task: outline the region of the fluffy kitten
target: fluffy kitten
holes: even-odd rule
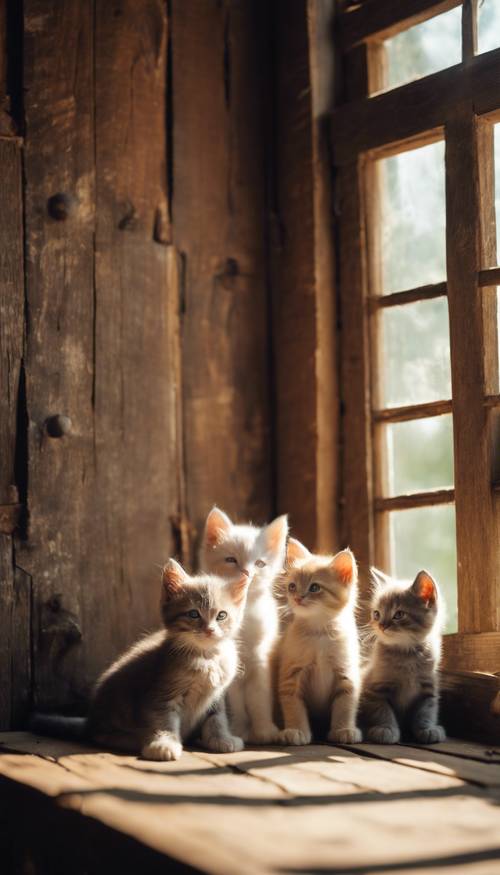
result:
[[[310,743],[312,737],[310,718],[329,721],[328,740],[339,743],[356,743],[361,741],[361,733],[355,724],[360,683],[358,638],[354,613],[356,597],[357,567],[353,554],[346,549],[333,556],[312,555],[300,542],[290,538],[287,550],[287,568],[280,583],[286,592],[292,619],[286,629],[278,650],[278,694],[285,727],[283,734],[286,743],[297,745]]]
[[[202,743],[210,750],[228,752],[243,749],[243,741],[229,732],[224,705],[224,692],[236,673],[238,661],[234,637],[241,622],[249,580],[244,574],[229,582],[207,574],[189,577],[175,560],[170,559],[163,571],[161,611],[165,628],[138,641],[102,674],[97,683],[88,715],[82,726],[81,736],[102,745],[141,753],[144,758],[155,760],[178,759],[182,751],[182,741],[200,729]],[[33,721],[33,729],[58,735],[65,729],[74,735],[76,719],[39,715]]]
[[[250,583],[243,621],[239,635],[242,672],[233,682],[228,692],[228,699],[232,729],[237,735],[259,743],[280,742],[281,735],[273,720],[273,713],[270,668],[270,656],[278,631],[277,605],[272,593],[273,580],[283,567],[288,529],[286,516],[280,516],[263,528],[233,524],[227,515],[216,507],[207,516],[200,556],[201,568],[227,578],[242,573],[248,577]]]
[[[441,634],[440,597],[436,581],[425,571],[420,571],[412,584],[395,582],[373,569],[374,589],[371,607],[371,624],[375,639],[367,665],[363,671],[361,711],[362,726],[366,728],[366,740],[379,743],[397,743],[400,739],[402,730],[407,731],[417,742],[429,744],[445,740],[445,731],[438,723],[438,679],[437,670],[440,656]]]

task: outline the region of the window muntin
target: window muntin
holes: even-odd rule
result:
[[[376,162],[380,192],[380,256],[381,264],[380,293],[384,294],[440,282],[446,277],[445,199],[444,146],[443,140],[402,152]]]
[[[383,46],[385,53],[385,77],[384,90],[392,89],[459,63],[462,57],[461,34],[461,7],[459,6],[409,28],[384,41]]]

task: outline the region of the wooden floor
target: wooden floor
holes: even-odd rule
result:
[[[199,872],[229,875],[359,873],[500,873],[500,751],[456,740],[429,748],[363,745],[343,748],[321,745],[298,748],[248,749],[238,754],[218,755],[197,751],[185,752],[179,762],[158,764],[22,733],[0,734],[0,823],[3,827],[2,861],[9,860],[11,869],[0,866],[2,872],[42,873],[108,872]]]

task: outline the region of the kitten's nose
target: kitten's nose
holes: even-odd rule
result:
[[[379,622],[379,627],[383,633],[384,632],[385,632],[388,627],[388,624],[380,623]]]
[[[295,596],[294,599],[296,603],[296,604],[301,605],[303,600],[303,597],[301,596]]]
[[[248,569],[244,568],[241,571],[241,573],[248,577],[250,576],[250,573]]]
[[[205,633],[206,635],[210,637],[214,634],[215,630],[215,628],[211,626],[207,627],[206,626]]]

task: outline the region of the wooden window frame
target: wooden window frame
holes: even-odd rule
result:
[[[477,0],[364,0],[338,14],[338,39],[344,72],[346,102],[338,106],[331,119],[331,139],[337,184],[341,334],[341,387],[343,402],[343,444],[342,535],[359,557],[362,568],[386,562],[388,511],[455,502],[456,512],[458,592],[458,632],[444,637],[444,666],[455,670],[493,672],[500,670],[500,464],[493,451],[500,438],[500,395],[498,391],[498,356],[494,297],[489,288],[500,282],[500,268],[484,268],[495,261],[493,122],[500,120],[500,48],[477,56]],[[376,207],[377,180],[373,175],[374,159],[439,140],[445,140],[447,282],[380,296],[368,287],[377,270],[370,247],[370,215]],[[382,410],[377,403],[374,328],[382,308],[447,295],[450,329],[452,399]],[[399,422],[451,412],[453,416],[455,488],[382,498],[381,452],[376,451],[380,422]],[[438,14],[462,5],[462,63],[382,93],[383,75],[382,40]]]

